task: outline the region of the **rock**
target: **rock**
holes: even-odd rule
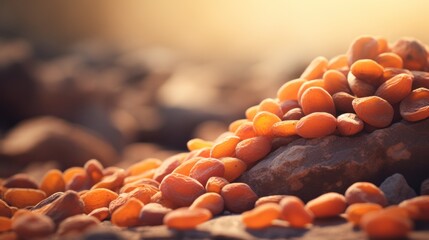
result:
[[[88,160],[94,158],[98,160],[105,166],[111,165],[117,161],[117,153],[110,145],[89,131],[76,125],[70,124],[57,118],[51,117],[40,117],[25,121],[17,126],[6,135],[4,140],[0,144],[0,166],[7,164],[9,168],[1,167],[0,175],[10,175],[14,173],[10,171],[9,165],[25,166],[32,162],[36,162],[57,161],[63,169],[72,166],[82,166]]]
[[[429,178],[425,179],[421,184],[420,191],[420,195],[429,195]]]
[[[384,193],[388,201],[389,205],[398,204],[404,200],[412,198],[416,196],[416,192],[409,186],[406,180],[403,175],[397,173],[385,179],[380,186],[380,188]]]
[[[415,123],[399,122],[387,128],[377,130],[371,133],[362,133],[353,137],[330,136],[317,139],[298,139],[286,146],[281,147],[270,154],[245,173],[238,180],[249,184],[259,196],[278,194],[289,194],[296,195],[307,201],[329,191],[344,192],[348,186],[357,181],[369,181],[378,185],[387,177],[395,173],[401,173],[414,189],[418,188],[423,179],[427,178],[429,163],[427,159],[429,151],[429,119]]]

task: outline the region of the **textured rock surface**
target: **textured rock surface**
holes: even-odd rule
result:
[[[428,177],[429,163],[428,159],[429,153],[429,119],[415,123],[400,122],[384,129],[377,130],[369,134],[365,133],[352,137],[329,136],[324,138],[308,140],[304,139],[298,139],[286,146],[281,147],[269,155],[244,174],[239,180],[248,183],[259,196],[275,194],[290,194],[297,195],[305,200],[309,200],[325,192],[334,191],[342,193],[353,183],[357,181],[370,181],[378,185],[387,177],[395,173],[401,173],[414,189],[418,189],[422,181]]]
[[[13,129],[0,143],[0,168],[5,170],[8,174],[12,174],[11,168],[15,165],[18,166],[24,166],[30,162],[34,162],[57,161],[62,167],[81,166],[88,160],[92,158],[97,159],[106,165],[110,165],[117,161],[117,154],[113,147],[100,138],[90,132],[76,125],[70,124],[57,118],[49,117],[42,117],[25,121]],[[7,164],[8,168],[2,166]],[[0,176],[3,172],[0,170]]]
[[[406,180],[403,175],[397,173],[385,179],[380,186],[380,188],[384,193],[387,199],[389,204],[398,204],[404,200],[412,198],[416,196],[416,192],[409,186]]]

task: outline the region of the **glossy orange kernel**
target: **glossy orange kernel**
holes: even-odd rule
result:
[[[88,216],[90,216],[94,217],[100,221],[106,220],[110,215],[110,212],[108,207],[103,207],[95,209],[88,214]]]
[[[158,168],[161,164],[163,162],[159,159],[155,158],[146,158],[134,164],[127,168],[126,175],[129,176],[135,176],[146,172],[150,170]]]
[[[305,227],[313,222],[314,217],[312,212],[306,208],[303,202],[298,198],[294,196],[285,196],[280,202],[281,213],[280,218],[288,222],[291,227],[301,228]]]
[[[381,55],[381,53],[386,53],[384,52],[390,51],[389,44],[386,38],[379,36],[374,38],[377,40],[378,47],[378,51]]]
[[[246,118],[250,121],[252,121],[255,116],[256,115],[258,111],[258,107],[260,106],[256,105],[251,107],[250,106],[247,110],[246,108],[245,114]]]
[[[253,124],[253,123],[249,121],[249,122],[244,123],[238,127],[234,133],[234,134],[242,140],[254,137],[258,136],[257,135],[254,129]]]
[[[229,181],[224,178],[215,176],[214,177],[210,177],[207,182],[205,188],[207,192],[212,192],[220,194],[222,188],[226,185],[230,183]]]
[[[204,159],[201,157],[196,157],[189,159],[183,162],[178,166],[174,169],[172,173],[176,173],[184,175],[189,176],[191,170],[196,163],[202,159]]]
[[[236,149],[236,157],[243,161],[247,164],[250,164],[262,159],[264,157],[271,151],[271,141],[269,138],[262,136],[246,139],[237,144]]]
[[[191,209],[196,208],[204,208],[210,211],[213,216],[217,215],[223,212],[224,208],[224,201],[220,194],[212,192],[208,192],[200,196],[196,199],[194,201],[189,208]]]
[[[193,178],[179,174],[173,173],[166,176],[161,183],[159,188],[162,194],[162,197],[180,207],[190,206],[195,199],[201,195],[205,193],[205,189],[202,184]]]
[[[165,159],[162,163],[156,170],[153,179],[159,182],[161,182],[165,176],[173,172],[183,161],[187,154],[183,153],[179,153]]]
[[[301,75],[300,78],[303,79],[311,80],[321,78],[326,70],[327,70],[328,61],[325,57],[319,56],[312,60],[310,63]]]
[[[323,77],[324,85],[324,89],[331,95],[332,95],[338,92],[350,92],[348,85],[347,78],[343,73],[337,70],[329,70],[324,73]]]
[[[360,226],[365,233],[371,238],[384,239],[398,239],[405,238],[413,228],[413,224],[411,220],[405,215],[401,212],[396,209],[383,209],[385,210],[375,211],[366,214],[362,217],[360,222]]]
[[[315,87],[319,87],[324,88],[325,86],[325,81],[322,79],[315,79],[317,80],[308,81],[302,84],[298,92],[298,101],[301,105],[301,99],[303,94],[308,88]]]
[[[236,120],[230,123],[228,127],[228,131],[233,132],[235,132],[239,127],[245,123],[249,122],[249,120],[247,119],[240,119]],[[212,145],[208,146],[208,147],[212,147],[210,146]]]
[[[225,208],[229,211],[233,213],[241,213],[248,210],[252,209],[258,197],[254,191],[247,184],[243,183],[231,183],[224,186],[221,191],[221,195],[225,202]]]
[[[210,156],[213,158],[231,157],[235,154],[235,150],[236,146],[241,140],[239,137],[235,136],[229,136],[219,141],[214,143],[214,144],[211,148]]]
[[[291,80],[285,83],[278,89],[277,94],[277,98],[282,102],[288,100],[298,100],[298,92],[302,84],[306,82],[308,80],[304,79],[293,79],[295,80]]]
[[[349,67],[348,63],[348,59],[347,55],[343,54],[341,54],[334,57],[329,60],[327,68],[330,70],[331,69],[337,69],[335,70],[347,68]]]
[[[275,123],[272,127],[271,131],[273,136],[280,137],[285,137],[292,136],[297,134],[296,129],[296,125],[298,121],[299,120],[286,120],[288,121],[283,121]]]
[[[425,119],[429,117],[429,89],[423,88],[419,88],[412,91],[408,96],[404,98],[400,104],[400,113],[403,118],[408,121],[413,122],[419,121]]]
[[[349,65],[351,65],[358,60],[363,59],[376,59],[379,53],[379,50],[378,41],[374,38],[370,36],[360,36],[353,41],[349,48],[347,52],[348,61]]]
[[[351,205],[346,209],[346,216],[347,220],[355,225],[359,225],[362,217],[369,212],[378,211],[384,208],[380,205],[375,203],[355,203]]]
[[[123,184],[125,177],[125,171],[123,169],[116,171],[114,174],[103,177],[103,179],[99,182],[94,185],[93,185],[91,189],[101,188],[105,188],[109,189],[113,191],[118,191]]]
[[[386,81],[399,74],[404,74],[404,73],[409,75],[413,75],[415,77],[413,73],[407,69],[397,68],[386,67],[384,70],[382,79],[381,83],[385,82]],[[414,78],[413,84],[415,83],[415,79]]]
[[[235,180],[245,172],[247,168],[247,164],[245,162],[238,158],[232,157],[225,157],[227,158],[222,158],[221,161],[223,162],[225,169],[224,176],[223,176],[227,181],[232,182]]]
[[[405,209],[409,212],[410,217],[417,220],[428,221],[429,221],[429,195],[421,195],[423,196],[418,196],[411,199],[406,200],[400,203],[399,206]]]
[[[298,135],[304,138],[317,138],[327,136],[335,132],[336,128],[337,122],[336,118],[332,115],[328,113],[322,112],[314,112],[300,119],[296,125],[296,130]]]
[[[98,183],[103,177],[104,176],[103,171],[104,167],[103,166],[99,161],[95,159],[91,159],[85,163],[84,168],[88,177],[89,184],[92,185]]]
[[[204,187],[209,178],[215,176],[224,177],[225,167],[223,162],[215,158],[203,158],[197,162],[192,168],[190,172],[189,176],[195,179],[201,183]]]
[[[9,188],[4,194],[4,199],[9,205],[14,206],[20,208],[24,208],[29,206],[33,206],[35,205],[44,199],[45,199],[46,195],[43,191],[37,189],[15,188]]]
[[[115,211],[112,213],[111,220],[112,224],[122,227],[131,227],[136,226],[139,224],[139,220],[140,212],[144,205],[144,204],[135,198],[131,198],[127,200],[125,204],[120,207]]]
[[[364,129],[364,123],[356,114],[352,113],[346,113],[339,115],[337,118],[337,129],[339,134],[343,136],[351,136],[356,134],[360,132]]]
[[[2,216],[0,216],[0,233],[2,233],[8,231],[12,229],[12,220],[10,218]]]
[[[257,113],[253,120],[253,124],[254,130],[257,135],[264,136],[270,136],[271,134],[271,128],[274,123],[279,122],[282,120],[275,114],[268,112],[264,111],[262,112]]]
[[[213,143],[214,142],[204,140],[199,138],[193,138],[187,142],[187,147],[189,151],[192,151],[207,147],[212,147]]]
[[[378,55],[376,59],[377,63],[381,65],[382,67],[387,68],[385,67],[399,68],[403,68],[403,62],[401,57],[394,53],[390,52],[386,52]]]
[[[346,200],[349,205],[356,203],[374,203],[378,204],[382,206],[386,206],[387,204],[387,200],[384,194],[378,187],[371,183],[367,182],[357,182],[353,184],[346,190],[345,195]]]
[[[108,207],[111,201],[117,198],[118,194],[108,189],[102,188],[97,188],[99,189],[94,189],[90,190],[82,195],[81,196],[82,201],[83,199],[84,205],[84,210],[86,214],[88,214],[94,210],[98,208],[104,207]]]
[[[75,176],[81,174],[85,174],[85,169],[81,167],[71,167],[64,171],[63,175],[66,185],[70,183],[70,182],[74,177]]]
[[[322,218],[338,216],[346,210],[347,205],[345,197],[343,195],[333,192],[329,192],[331,193],[326,193],[310,201],[306,204],[306,208],[308,209],[313,213],[315,218]]]
[[[378,80],[378,79],[382,77],[384,69],[382,66],[373,60],[369,59],[360,59],[362,60],[358,60],[351,65],[350,70],[351,72],[355,77],[368,83],[371,83]]]
[[[272,221],[278,218],[280,214],[280,208],[278,204],[272,203],[268,203],[257,207],[253,209],[242,213],[241,215],[241,219],[246,228],[253,229],[259,229],[267,227],[271,225],[272,225]]]
[[[258,112],[260,112],[264,111],[272,113],[278,116],[279,118],[283,116],[283,112],[279,103],[276,99],[269,98],[265,98],[267,99],[262,100],[258,106]]]
[[[287,196],[290,196],[288,195],[268,195],[270,196],[265,196],[258,199],[255,203],[255,207],[257,207],[263,204],[270,203],[274,203],[279,204],[282,199]]]
[[[46,196],[49,196],[56,192],[64,192],[65,190],[65,183],[62,172],[56,169],[52,169],[47,172],[44,176],[42,180],[39,188],[46,193]]]
[[[331,114],[334,115],[336,114],[335,106],[333,100],[331,96],[327,91],[320,87],[310,87],[303,93],[300,100],[301,106],[302,109],[305,115],[316,112],[326,112]]]
[[[398,103],[407,96],[409,95],[412,89],[413,76],[408,74],[399,74],[386,81],[376,90],[375,95],[380,97],[384,99],[390,103],[390,104],[394,104]]]
[[[358,117],[366,123],[370,125],[378,128],[382,128],[386,127],[390,125],[393,119],[394,111],[392,106],[385,100],[379,97],[375,96],[371,96],[369,97],[357,98],[353,100],[352,104],[355,111]]]
[[[428,53],[424,45],[417,40],[404,38],[395,42],[392,46],[392,52],[395,53],[401,57],[403,61],[403,68],[411,70],[419,70],[419,71],[423,70],[427,67],[428,63]]]
[[[211,212],[209,210],[202,208],[192,208],[194,209],[186,208],[179,208],[168,213],[164,218],[164,223],[167,227],[175,229],[183,230],[194,229],[200,224],[205,222],[212,218]]]

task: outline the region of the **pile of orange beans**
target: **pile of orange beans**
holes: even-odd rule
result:
[[[187,142],[188,151],[174,155],[164,160],[153,158],[144,159],[124,169],[116,167],[105,167],[97,160],[91,159],[82,167],[73,167],[62,171],[55,169],[49,170],[39,182],[24,174],[17,174],[6,179],[0,179],[0,237],[7,239],[25,239],[54,236],[72,236],[97,226],[103,221],[110,220],[112,224],[122,227],[165,225],[170,228],[181,230],[192,229],[214,217],[226,212],[240,214],[244,226],[251,229],[260,229],[280,222],[289,227],[297,228],[310,227],[314,219],[342,216],[355,225],[359,226],[371,237],[404,237],[411,231],[415,220],[429,220],[429,196],[422,196],[407,200],[396,206],[388,206],[383,192],[371,183],[356,182],[342,195],[338,193],[326,193],[306,203],[295,196],[277,195],[260,197],[245,183],[235,182],[242,174],[271,152],[278,143],[286,144],[289,137],[318,138],[330,135],[350,136],[383,128],[403,119],[409,123],[429,118],[429,70],[427,47],[413,39],[402,39],[390,45],[385,38],[365,36],[355,39],[346,54],[336,56],[329,60],[324,57],[317,57],[308,66],[299,78],[286,82],[279,88],[276,98],[268,98],[246,110],[245,117],[231,123],[228,130],[213,141],[195,138]]]

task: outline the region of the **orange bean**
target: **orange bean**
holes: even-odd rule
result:
[[[0,216],[0,233],[2,233],[8,231],[12,229],[12,220],[10,218],[2,216]]]
[[[187,154],[185,153],[178,153],[180,154],[176,154],[164,160],[160,166],[156,169],[154,176],[154,180],[161,182],[165,176],[173,172],[175,168],[177,168],[183,161]]]
[[[300,228],[304,227],[313,222],[313,218],[314,218],[313,214],[310,210],[306,209],[303,202],[298,198],[294,196],[286,196],[281,200],[280,205],[281,211],[280,218],[288,222],[289,222],[290,226],[293,227]]]
[[[172,211],[172,209],[164,207],[164,206],[158,203],[151,203],[144,205],[141,211],[139,216],[141,225],[146,226],[151,226],[162,225],[165,215]]]
[[[320,87],[309,87],[302,95],[300,101],[302,109],[305,115],[316,112],[326,112],[331,114],[334,115],[336,114],[335,106],[333,100],[331,96],[327,91]]]
[[[24,212],[18,215],[12,219],[12,228],[15,233],[19,236],[19,239],[29,239],[46,238],[54,232],[55,226],[53,222],[49,217],[44,215],[31,212]]]
[[[250,164],[255,162],[261,159],[267,155],[271,150],[271,141],[269,138],[262,136],[257,136],[259,137],[255,137],[247,139],[246,139],[237,144],[236,151],[236,157],[238,158],[247,164]]]
[[[280,208],[278,204],[272,203],[268,203],[257,207],[253,209],[242,213],[241,215],[241,219],[243,223],[247,228],[252,229],[259,229],[267,227],[271,225],[273,220],[277,219],[279,217],[280,213]]]
[[[413,219],[427,221],[429,220],[429,195],[421,195],[423,196],[418,196],[411,199],[406,200],[400,203],[399,206],[408,210],[412,208],[416,209],[416,211],[410,212],[413,214],[410,214]]]
[[[335,69],[337,70],[347,68],[349,67],[348,63],[348,59],[347,55],[343,54],[340,54],[330,59],[328,63],[327,69]]]
[[[297,95],[298,101],[301,105],[301,99],[303,94],[308,88],[313,87],[319,87],[324,88],[325,86],[325,81],[322,79],[315,79],[317,80],[308,81],[302,84],[298,92],[298,97]]]
[[[404,98],[400,104],[400,113],[403,118],[408,121],[413,122],[419,121],[425,119],[429,117],[429,89],[423,88],[419,88],[412,91],[408,96]]]
[[[10,188],[26,188],[37,189],[38,187],[36,181],[27,174],[21,173],[17,174],[16,174],[4,180],[3,184],[3,187]]]
[[[45,199],[46,195],[43,191],[36,189],[14,188],[10,188],[5,192],[4,197],[4,199],[9,205],[14,206],[20,208],[22,208],[35,205],[44,199]]]
[[[228,157],[226,158],[222,158],[221,160],[224,164],[225,169],[224,176],[223,176],[227,181],[231,182],[237,179],[247,168],[247,164],[243,161],[240,159],[233,157]]]
[[[300,119],[296,125],[296,130],[298,135],[305,138],[317,138],[326,136],[332,134],[336,129],[337,122],[335,117],[328,113],[322,112],[314,112]]]
[[[378,204],[374,203],[355,203],[351,205],[346,209],[346,214],[347,220],[355,225],[359,225],[362,217],[369,212],[378,211],[384,208]]]
[[[209,210],[201,208],[192,208],[194,209],[186,208],[179,208],[168,213],[164,218],[164,223],[167,227],[181,230],[194,229],[198,225],[207,221],[212,218],[211,212]]]
[[[257,207],[266,203],[274,203],[279,204],[282,199],[287,196],[290,196],[288,195],[268,195],[270,196],[265,196],[258,199],[255,203],[255,207]]]
[[[68,185],[73,178],[77,175],[81,174],[85,174],[85,169],[81,167],[71,167],[64,171],[63,175],[66,185]]]
[[[249,121],[249,122],[244,123],[240,126],[237,129],[234,134],[242,140],[254,137],[258,136],[257,135],[254,129],[253,124],[253,123]]]
[[[405,238],[413,228],[413,223],[404,214],[400,212],[395,209],[390,210],[386,208],[385,210],[375,211],[365,214],[362,218],[360,222],[360,226],[366,233],[370,238],[393,239]]]
[[[135,176],[146,172],[150,170],[158,168],[161,164],[163,162],[159,159],[155,158],[147,158],[145,159],[140,161],[134,164],[127,168],[126,173],[127,176]]]
[[[366,203],[364,202],[374,203],[378,204],[382,206],[386,206],[387,204],[387,200],[384,194],[378,187],[371,183],[367,182],[357,182],[353,184],[346,190],[345,194],[346,200],[349,205],[356,203]]]
[[[224,201],[222,197],[217,193],[212,192],[208,192],[200,196],[196,199],[194,201],[189,208],[189,209],[198,208],[204,208],[209,210],[213,216],[217,215],[223,212],[224,208]]]
[[[422,88],[421,87],[429,89],[429,72],[419,71],[411,71],[412,76],[413,74],[413,78],[412,89]]]
[[[370,96],[374,94],[376,90],[376,86],[378,86],[380,82],[376,82],[368,83],[362,80],[357,78],[356,78],[350,71],[347,77],[347,78],[349,86],[354,95],[358,96],[356,97],[361,97]]]
[[[390,104],[394,104],[398,103],[411,93],[413,79],[412,75],[406,74],[400,74],[393,77],[385,82],[376,90],[375,95],[380,97],[384,99],[390,103]]]
[[[349,48],[347,52],[348,60],[349,65],[351,65],[355,62],[360,59],[374,59],[378,56],[379,52],[379,50],[378,41],[374,38],[370,36],[360,36],[353,41]]]
[[[321,218],[332,217],[337,216],[344,212],[347,206],[345,197],[343,195],[333,192],[329,192],[331,193],[326,193],[310,201],[306,204],[306,208],[310,210],[314,215],[315,218]]]
[[[298,100],[298,92],[302,84],[306,82],[308,80],[304,79],[293,79],[295,80],[291,80],[285,83],[278,89],[277,94],[277,98],[282,102],[288,100]]]
[[[40,186],[40,190],[44,191],[46,194],[46,196],[49,196],[56,192],[64,192],[65,190],[65,183],[62,172],[56,169],[52,169],[45,174],[41,182]]]
[[[189,151],[192,151],[200,149],[207,147],[212,147],[213,143],[214,142],[204,140],[199,138],[193,138],[187,142],[187,147]]]
[[[258,107],[260,106],[256,105],[251,107],[250,107],[245,111],[245,115],[248,120],[251,121],[252,121],[254,117],[257,113],[258,111]]]
[[[5,201],[0,198],[0,216],[7,217],[11,217],[12,215],[12,211],[10,207]]]
[[[225,167],[222,161],[219,160],[215,158],[204,158],[200,160],[191,168],[189,176],[195,179],[201,183],[204,187],[209,178],[215,176],[223,177],[225,172]]]
[[[301,75],[300,78],[303,79],[311,80],[321,78],[326,70],[327,70],[328,61],[325,57],[319,56],[312,60],[311,62],[304,71]]]
[[[324,89],[331,95],[332,95],[338,92],[350,92],[350,90],[348,86],[347,77],[341,72],[337,70],[329,70],[324,73],[323,77],[324,83]]]
[[[88,216],[94,217],[100,221],[102,221],[106,219],[110,216],[110,212],[108,207],[103,207],[95,209],[88,214]]]
[[[358,117],[366,123],[370,124],[370,125],[378,128],[382,128],[386,127],[390,125],[393,119],[394,111],[392,106],[385,100],[379,97],[375,96],[371,96],[369,97],[357,98],[353,100],[352,104],[355,111]]]
[[[135,198],[132,197],[127,200],[126,203],[117,209],[112,213],[111,220],[112,224],[122,227],[131,227],[136,226],[139,224],[140,218],[140,212],[143,208],[144,204]]]
[[[390,52],[384,52],[386,53],[382,53],[377,56],[376,60],[382,67],[387,68],[385,67],[399,68],[403,68],[403,62],[401,57],[394,53]]]
[[[103,177],[103,179],[99,182],[94,185],[93,186],[91,189],[102,188],[106,188],[113,191],[118,191],[123,184],[125,177],[125,171],[122,169],[111,175]]]
[[[283,121],[294,120],[299,120],[303,117],[305,116],[301,108],[299,107],[297,108],[290,109],[288,112],[286,112],[282,118]]]
[[[230,183],[229,181],[224,178],[216,176],[212,176],[214,177],[210,177],[207,182],[205,188],[207,192],[212,192],[220,194],[222,188],[226,185]],[[247,166],[243,163],[245,167]]]
[[[279,118],[283,116],[283,113],[280,105],[278,101],[274,99],[270,98],[265,98],[267,99],[262,100],[258,106],[258,112],[260,112],[264,111],[272,113],[278,116]]]
[[[231,183],[224,186],[221,191],[221,195],[225,202],[225,208],[229,211],[235,213],[241,213],[248,210],[252,209],[258,197],[254,191],[245,183]]]
[[[215,158],[230,157],[234,155],[236,146],[240,141],[241,140],[239,137],[235,136],[228,136],[221,140],[222,141],[215,142],[211,149],[210,156],[213,158]]]
[[[273,136],[280,137],[285,137],[292,136],[297,134],[296,129],[296,125],[298,121],[299,120],[286,120],[288,121],[283,121],[275,123],[272,127],[271,131]]]
[[[184,175],[189,176],[191,170],[196,163],[202,159],[204,159],[201,157],[195,157],[181,163],[179,166],[174,169],[172,173],[176,173]]]
[[[383,74],[384,68],[376,62],[374,60],[368,59],[360,59],[362,60],[358,60],[351,65],[350,70],[353,75],[357,78],[361,80],[371,84],[373,83],[377,84],[379,78],[381,78]]]
[[[234,121],[229,124],[228,131],[233,132],[235,132],[239,127],[245,123],[249,122],[249,120],[247,119],[239,119]],[[212,145],[208,146],[208,147],[212,147],[210,146]]]
[[[286,113],[290,110],[294,108],[296,108],[300,107],[300,106],[297,100],[285,100],[280,103],[280,107],[281,107],[283,113]]]
[[[76,215],[68,218],[61,222],[58,227],[57,234],[60,236],[65,236],[69,237],[74,236],[75,239],[78,236],[82,235],[82,233],[90,229],[95,227],[100,223],[98,219],[94,217],[86,215]]]
[[[415,75],[412,72],[406,69],[396,68],[386,67],[384,70],[382,79],[381,83],[385,82],[386,81],[399,74],[403,74],[403,73],[411,75]],[[414,84],[414,81],[413,82]]]
[[[97,188],[99,189],[94,189],[90,190],[82,195],[81,194],[81,199],[82,199],[85,205],[84,210],[86,214],[88,214],[94,210],[100,208],[104,207],[108,207],[111,201],[112,201],[118,197],[118,194],[108,189],[102,188]]]
[[[160,191],[162,192],[162,196],[169,201],[180,207],[190,206],[195,199],[201,195],[205,193],[205,189],[202,184],[193,178],[179,174],[173,173],[166,176],[160,185]]]
[[[257,113],[253,120],[253,124],[254,130],[257,135],[264,136],[269,136],[273,133],[271,133],[271,128],[274,123],[279,122],[282,120],[276,115],[272,113],[264,111]]]
[[[337,129],[340,135],[345,136],[351,136],[356,134],[360,132],[364,129],[364,124],[362,120],[355,114],[353,113],[344,113],[346,114],[339,115],[337,118]]]
[[[92,185],[99,182],[103,177],[104,176],[103,171],[104,167],[103,166],[99,161],[95,159],[91,159],[85,163],[84,168],[89,179],[90,183],[90,185]]]

